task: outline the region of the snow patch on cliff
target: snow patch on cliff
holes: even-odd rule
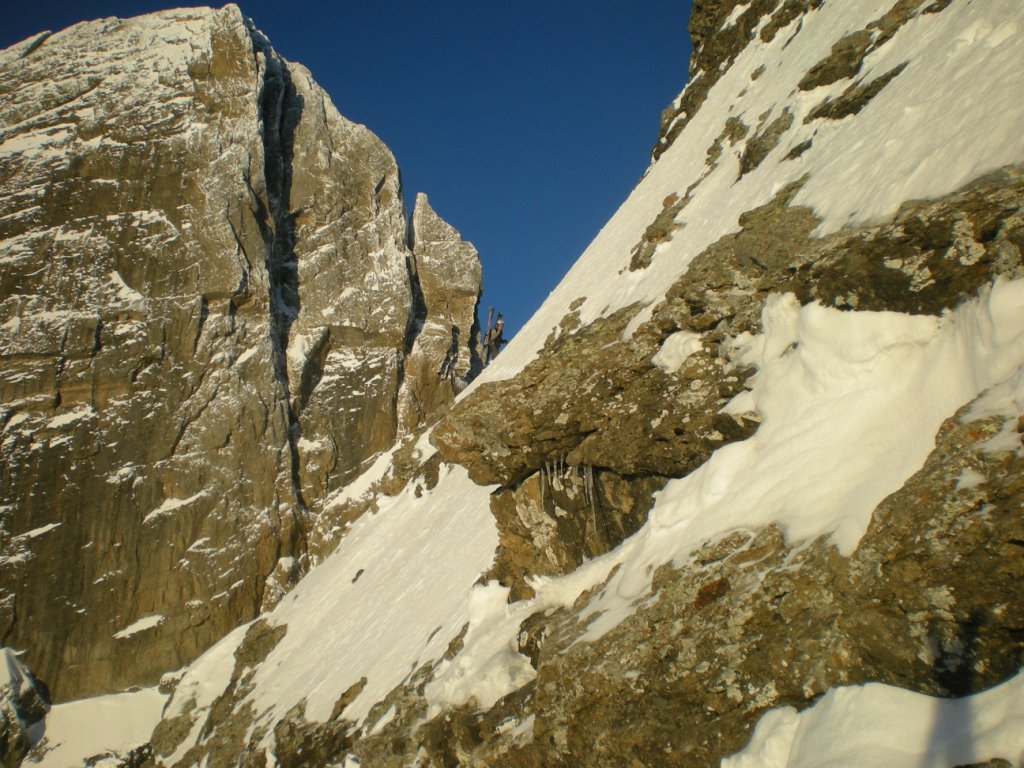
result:
[[[269,617],[272,624],[288,624],[288,632],[254,677],[256,711],[280,718],[301,699],[306,699],[306,718],[312,721],[326,721],[340,695],[365,677],[368,683],[341,715],[361,723],[372,707],[420,666],[440,657],[470,618],[467,596],[478,576],[491,565],[498,541],[494,521],[489,511],[490,488],[475,485],[461,467],[449,470],[434,489],[417,497],[412,489],[382,503],[378,513],[361,518],[324,563],[312,570]],[[331,660],[330,671],[323,668],[326,659]]]
[[[158,627],[164,623],[166,617],[161,614],[154,614],[141,618],[113,635],[114,639],[125,639],[142,632]]]
[[[420,667],[441,657],[472,616],[470,592],[479,575],[492,564],[499,537],[488,506],[491,488],[475,485],[461,466],[443,471],[437,487],[418,496],[411,488],[392,498],[382,499],[378,513],[361,516],[328,559],[314,568],[266,619],[274,626],[287,625],[287,633],[254,674],[252,699],[257,723],[275,723],[300,701],[306,700],[305,717],[310,722],[326,722],[340,696],[365,678],[366,684],[339,716],[362,724],[372,707]],[[179,746],[176,757],[200,740],[204,713],[229,682],[236,650],[247,627],[236,630],[191,665],[168,708],[167,717],[192,712],[192,734]]]
[[[652,363],[668,373],[674,373],[678,371],[690,356],[702,349],[700,334],[689,331],[679,331],[666,338],[661,348],[652,358]]]
[[[124,764],[115,756],[125,756],[129,751],[147,743],[154,728],[160,719],[166,697],[155,688],[79,700],[53,706],[45,718],[30,729],[30,737],[35,747],[22,764],[44,768],[65,768],[76,765],[115,766]],[[85,762],[91,758],[99,758],[93,762]]]

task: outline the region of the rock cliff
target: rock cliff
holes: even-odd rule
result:
[[[442,401],[435,373],[445,354],[420,342],[423,296],[430,295],[427,315],[470,340],[481,271],[474,251],[426,207],[422,237],[411,245],[395,159],[370,131],[343,118],[303,67],[283,60],[236,6],[191,9],[80,24],[56,34],[44,33],[0,53],[0,391],[0,632],[5,644],[26,650],[29,664],[60,700],[153,683],[277,601],[306,567],[307,537],[324,499],[355,477],[364,461],[389,447],[408,421],[409,394],[426,387],[418,420]],[[426,273],[459,280],[450,297],[437,281],[422,289]],[[452,265],[435,251],[471,252]],[[416,260],[444,262],[439,272],[416,266]]]
[[[472,245],[462,240],[458,232],[436,215],[425,195],[420,193],[416,200],[411,222],[413,275],[418,290],[416,294],[418,313],[415,318],[418,328],[414,345],[406,361],[407,385],[403,387],[399,405],[400,430],[407,433],[414,431],[453,402],[454,398],[482,369],[479,351],[480,333],[476,318],[482,275],[479,255]]]

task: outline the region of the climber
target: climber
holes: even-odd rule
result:
[[[453,324],[451,330],[451,344],[439,369],[437,374],[439,378],[448,378],[454,386],[456,375],[455,367],[458,360],[459,352],[459,330],[457,326]]]
[[[499,313],[496,318],[495,325],[487,331],[484,342],[484,366],[488,365],[491,360],[499,353],[501,346],[507,344],[507,340],[503,338],[502,333],[504,323],[502,315]]]

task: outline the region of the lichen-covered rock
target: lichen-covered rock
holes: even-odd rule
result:
[[[1011,425],[1017,449],[996,447],[991,439],[1007,430],[1003,417],[972,419],[967,408],[941,428],[935,449],[923,468],[878,508],[864,540],[848,560],[823,539],[797,551],[787,546],[778,528],[733,533],[695,553],[685,568],[664,567],[654,578],[654,599],[598,641],[580,643],[580,609],[538,614],[524,624],[519,643],[538,671],[537,681],[483,715],[464,708],[432,721],[419,735],[418,742],[430,751],[430,765],[445,765],[448,754],[459,754],[459,764],[516,766],[713,765],[745,744],[760,712],[779,705],[806,706],[831,687],[874,680],[939,696],[961,696],[988,688],[1012,675],[1019,665],[1021,616],[1020,545],[1024,524],[1019,512],[1024,499],[1024,453],[1019,425]]]
[[[745,214],[740,232],[724,237],[696,259],[643,326],[626,341],[621,333],[634,312],[629,309],[551,340],[542,353],[515,378],[483,386],[447,413],[430,436],[444,459],[464,465],[478,482],[504,485],[492,505],[503,539],[492,575],[513,588],[515,597],[532,594],[525,584],[528,574],[562,574],[618,544],[644,522],[652,494],[666,478],[682,476],[700,465],[721,445],[751,435],[756,422],[720,411],[743,388],[751,372],[732,364],[728,340],[758,329],[763,302],[770,293],[793,292],[804,302],[819,301],[838,307],[937,314],[955,306],[997,276],[1012,278],[1022,275],[1024,172],[1008,167],[941,201],[907,204],[890,224],[846,230],[823,239],[811,235],[819,221],[810,210],[788,206],[799,185],[782,190],[774,202]],[[555,485],[575,488],[572,501],[560,500]],[[667,353],[683,339],[693,345],[674,358]],[[610,490],[625,481],[622,498]]]
[[[802,14],[821,5],[821,0],[751,0],[748,4],[738,0],[695,0],[690,17],[689,30],[693,49],[689,69],[689,80],[686,87],[675,100],[662,111],[659,135],[652,152],[653,159],[657,160],[676,139],[703,104],[710,90],[757,34],[762,40],[772,40],[780,30]]]
[[[303,68],[283,60],[236,6],[169,11],[135,19],[105,19],[42,35],[0,53],[0,424],[0,633],[20,649],[59,700],[152,683],[279,598],[303,569],[310,511],[396,438],[398,386],[414,387],[418,373],[402,369],[414,326],[407,229],[395,160],[368,129],[345,120]],[[479,263],[459,287],[459,295],[479,292]]]
[[[651,153],[656,161],[677,138],[702,105],[712,87],[754,38],[770,41],[785,27],[808,12],[823,5],[820,0],[695,0],[688,27],[694,45],[689,69],[690,79],[685,89],[662,111],[659,136]],[[830,55],[815,64],[799,83],[800,90],[809,90],[853,77],[859,73],[865,57],[891,39],[898,29],[919,13],[937,13],[949,5],[949,0],[896,0],[887,11],[862,29],[849,33],[833,45]],[[875,83],[879,90],[885,83]]]

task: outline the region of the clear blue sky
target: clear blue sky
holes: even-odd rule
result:
[[[242,0],[239,5],[287,59],[305,64],[345,117],[367,125],[390,146],[401,168],[408,207],[419,190],[427,193],[435,209],[479,249],[485,269],[481,323],[490,304],[504,312],[508,334],[520,329],[624,199],[647,166],[661,110],[685,85],[690,48],[686,31],[691,0],[526,0],[498,3],[491,0],[371,1]],[[44,29],[57,30],[81,20],[110,16],[131,16],[187,3],[140,0],[39,0],[0,2],[0,48]]]

